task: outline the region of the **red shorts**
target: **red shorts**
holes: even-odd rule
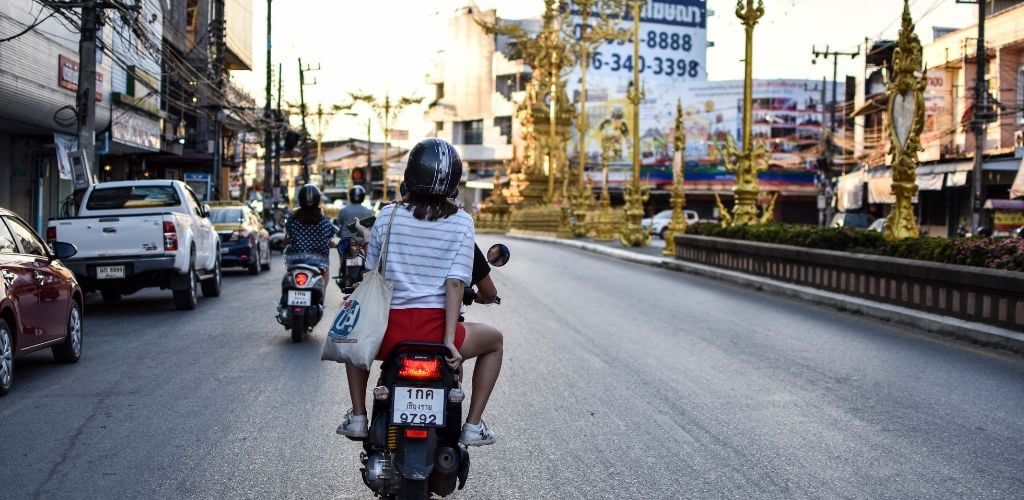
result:
[[[428,309],[419,308],[417,309],[391,309],[389,315],[388,326],[376,359],[384,361],[398,343],[405,341],[432,342],[442,343],[444,339],[445,317],[445,310],[440,308]],[[465,327],[461,322],[456,324],[455,344],[456,348],[461,350],[465,337]]]

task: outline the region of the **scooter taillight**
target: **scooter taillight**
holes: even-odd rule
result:
[[[441,365],[440,359],[424,359],[400,358],[399,363],[399,371],[398,376],[402,378],[416,380],[441,380],[441,375],[440,367]]]
[[[407,438],[422,439],[426,439],[428,436],[428,432],[426,429],[422,429],[406,428],[405,431],[405,437]]]
[[[304,287],[309,280],[309,275],[305,273],[296,273],[294,278],[296,285],[300,287]]]

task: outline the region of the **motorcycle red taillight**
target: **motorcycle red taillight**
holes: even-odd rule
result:
[[[422,439],[426,439],[428,436],[428,431],[424,429],[420,429],[406,428],[405,431],[405,438]]]
[[[401,358],[399,361],[399,371],[398,376],[401,378],[417,380],[441,380],[441,372],[440,370],[441,362],[438,358],[430,359],[423,359]]]
[[[305,273],[296,273],[294,278],[296,285],[301,287],[305,286],[309,279],[309,275]]]

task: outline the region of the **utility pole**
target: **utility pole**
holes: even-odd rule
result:
[[[826,163],[822,186],[822,195],[826,197],[825,219],[824,224],[831,223],[834,211],[828,194],[835,191],[831,185],[831,175],[835,165],[835,136],[837,128],[836,109],[838,104],[837,95],[838,61],[840,56],[848,56],[852,59],[860,56],[860,48],[853,52],[833,51],[827,45],[824,51],[819,51],[816,47],[812,47],[814,58],[812,62],[816,64],[819,57],[827,59],[831,57],[833,61],[832,95],[830,108],[829,133],[824,143]],[[822,92],[823,96],[825,91],[823,84]],[[824,98],[822,104],[824,105]]]
[[[79,69],[76,98],[76,109],[78,140],[78,149],[81,153],[87,176],[91,176],[96,164],[95,141],[95,127],[96,115],[95,111],[96,79],[96,37],[99,20],[99,8],[97,0],[87,0],[82,7],[81,34],[79,44]]]
[[[282,96],[282,85],[283,79],[282,66],[279,62],[277,76],[277,106],[274,125],[274,158],[273,185],[275,189],[275,196],[280,196],[281,178],[282,135],[286,129],[282,131],[283,115],[281,110]]]
[[[982,223],[983,187],[982,183],[983,159],[987,130],[987,123],[993,118],[988,100],[988,83],[986,77],[987,55],[984,43],[985,17],[986,19],[985,0],[978,0],[978,26],[977,49],[974,115],[972,122],[975,136],[975,149],[974,166],[972,174],[971,206],[972,212],[972,234],[977,235]]]
[[[218,93],[218,100],[224,95],[224,74],[226,43],[225,36],[224,0],[214,0],[213,5],[214,10],[211,25],[212,47],[214,52],[212,62],[213,79]],[[215,200],[220,198],[218,189],[223,161],[223,145],[222,134],[223,103],[219,102],[214,107],[213,129],[214,139],[214,144],[209,200]]]
[[[313,68],[309,66],[303,67],[301,58],[298,59],[299,70],[300,110],[301,118],[302,142],[303,146],[301,150],[302,175],[303,183],[309,183],[310,177],[310,172],[308,158],[308,144],[307,140],[308,136],[306,119],[307,115],[307,110],[304,97],[304,87],[307,85],[305,81],[305,73],[309,71],[317,71],[321,68]],[[316,85],[315,80],[309,85]]]
[[[267,122],[264,134],[264,181],[263,188],[264,212],[269,215],[270,203],[272,193],[273,163],[271,152],[275,147],[273,130],[276,126],[276,121],[271,113],[272,99],[272,73],[271,50],[272,8],[272,0],[267,0],[267,27],[266,50],[266,88],[264,118]]]

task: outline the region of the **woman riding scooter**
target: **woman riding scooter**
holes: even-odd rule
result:
[[[472,279],[474,255],[474,230],[472,218],[453,204],[448,198],[457,190],[462,170],[461,159],[451,143],[438,139],[426,139],[415,146],[410,153],[403,181],[408,194],[403,200],[382,209],[379,218],[384,222],[394,214],[388,249],[385,279],[394,285],[387,329],[377,359],[386,359],[391,349],[403,341],[444,342],[450,353],[448,364],[457,369],[465,359],[477,357],[472,383],[472,396],[468,414],[459,442],[468,446],[493,444],[496,435],[486,427],[481,417],[500,370],[503,350],[502,333],[489,325],[459,322],[463,292]],[[352,365],[345,365],[353,407],[337,430],[339,434],[359,439],[367,437],[366,389],[369,372]],[[374,269],[389,223],[374,224],[366,261],[366,269]]]
[[[320,205],[322,197],[318,188],[310,183],[300,188],[298,194],[299,209],[294,212],[285,223],[286,241],[287,246],[284,252],[286,265],[302,263],[318,267],[325,276],[329,268],[329,256],[330,248],[336,246],[335,229],[330,219],[323,214]]]

